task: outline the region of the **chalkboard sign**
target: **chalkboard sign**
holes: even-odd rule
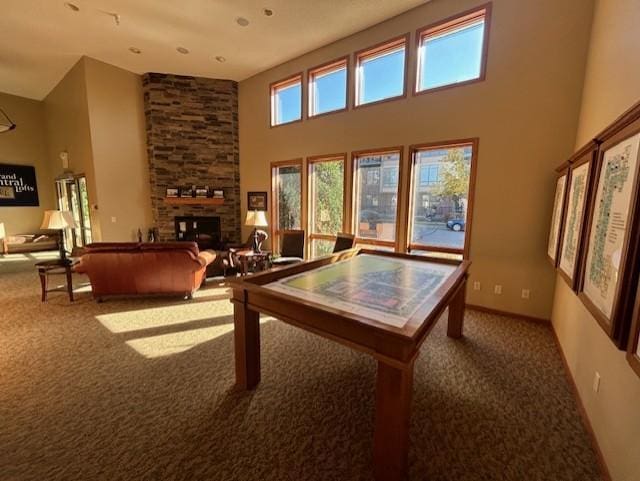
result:
[[[35,168],[32,166],[0,164],[0,207],[5,206],[38,206],[39,202],[36,181]]]

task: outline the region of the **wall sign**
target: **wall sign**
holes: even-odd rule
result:
[[[39,206],[39,202],[36,181],[35,168],[31,166],[4,164],[0,164],[0,207],[5,206]]]

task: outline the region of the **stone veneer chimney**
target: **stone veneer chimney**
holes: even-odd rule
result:
[[[241,229],[240,204],[237,82],[233,81],[154,73],[143,74],[143,85],[153,216],[161,241],[175,240],[174,216],[220,216],[222,239],[239,243]],[[225,200],[222,206],[202,205],[169,205],[164,202],[167,187],[191,187],[192,185],[209,187],[224,190]]]

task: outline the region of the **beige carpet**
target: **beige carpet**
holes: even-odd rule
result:
[[[211,284],[189,302],[172,299],[129,299],[96,304],[85,289],[71,305],[63,293],[53,293],[48,304],[40,304],[38,278],[29,260],[0,259],[0,477],[3,481],[32,480],[179,480],[342,481],[371,479],[371,465],[375,364],[372,359],[274,320],[265,320],[262,329],[262,383],[254,393],[233,393],[232,311],[225,288]],[[411,433],[410,480],[600,481],[596,459],[581,421],[549,327],[467,310],[464,340],[447,339],[442,321],[424,345],[416,369]]]

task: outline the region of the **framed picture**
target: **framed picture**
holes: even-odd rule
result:
[[[578,270],[583,253],[581,248],[585,225],[586,209],[588,205],[591,193],[592,168],[598,151],[596,142],[592,142],[578,151],[570,161],[569,176],[565,218],[562,228],[558,264],[558,269],[561,276],[569,285],[573,289],[577,291],[578,278]]]
[[[191,187],[187,187],[185,188],[181,188],[180,191],[180,197],[185,198],[193,197],[194,195],[194,191]]]
[[[267,211],[267,192],[248,192],[248,210],[252,210]]]
[[[627,359],[629,363],[638,376],[640,376],[640,289],[636,293],[636,303],[633,315],[633,319],[631,329],[631,335],[629,339],[627,350]]]
[[[213,192],[213,197],[216,198],[224,198],[224,190],[220,189],[214,189]]]
[[[637,279],[638,259],[638,174],[640,166],[640,118],[618,129],[610,129],[607,138],[603,139],[594,173],[594,192],[589,213],[589,224],[586,237],[587,244],[579,296],[587,308],[620,349],[626,349]]]
[[[179,197],[179,188],[175,187],[168,187],[166,190],[166,197],[170,198],[174,198]]]
[[[558,169],[559,175],[556,181],[555,191],[551,223],[548,241],[548,245],[547,254],[550,261],[554,267],[557,266],[558,252],[560,241],[561,229],[564,212],[564,208],[566,193],[566,188],[568,176],[568,166],[563,166]]]
[[[195,196],[198,198],[206,198],[208,194],[208,189],[206,188],[196,188],[195,192]]]

